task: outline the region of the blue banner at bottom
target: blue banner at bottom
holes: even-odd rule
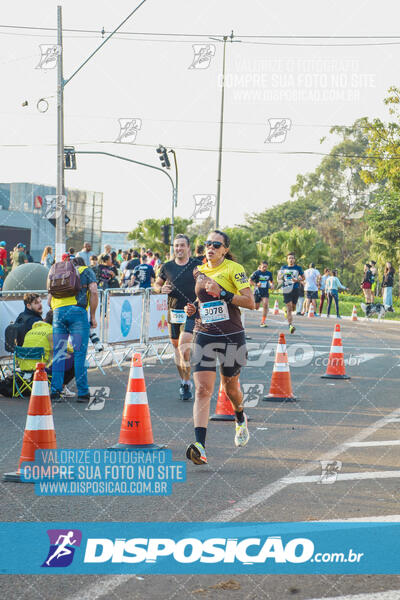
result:
[[[1,522],[0,527],[1,538],[0,551],[0,572],[11,574],[245,574],[398,574],[400,570],[399,555],[400,523],[303,522],[293,523],[170,523],[157,522],[149,523],[106,522],[66,523],[62,522],[32,523]]]

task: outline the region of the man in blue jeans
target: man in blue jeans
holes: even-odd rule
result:
[[[89,308],[91,325],[96,328],[95,314],[98,303],[98,295],[96,279],[92,269],[82,265],[82,260],[78,257],[71,260],[80,274],[81,288],[77,295],[61,298],[54,298],[49,293],[49,303],[53,311],[53,336],[54,354],[51,387],[51,400],[55,402],[61,402],[65,400],[62,395],[65,361],[67,354],[67,342],[70,335],[74,353],[74,362],[75,376],[78,392],[77,402],[88,402],[90,398],[87,375],[87,369],[85,365],[89,336],[89,324],[87,310]]]

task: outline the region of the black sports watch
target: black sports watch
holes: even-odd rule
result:
[[[222,289],[220,293],[220,299],[224,300],[228,303],[230,303],[232,300],[234,296],[234,294],[224,289]]]

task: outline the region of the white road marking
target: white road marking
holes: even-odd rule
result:
[[[376,350],[381,352],[390,351],[396,351],[400,352],[400,348],[386,347],[373,347],[369,346],[364,348],[367,350]],[[350,346],[345,343],[345,335],[343,339],[342,337],[342,341],[344,341],[344,349],[354,349],[359,351],[363,349],[363,347],[359,345],[357,346]],[[330,348],[330,345],[324,344],[313,344],[312,343],[313,347],[320,348]]]
[[[400,478],[400,470],[398,471],[390,471],[368,472],[360,472],[342,473],[338,473],[336,481],[347,481],[369,479],[379,479],[396,478]],[[283,479],[284,482],[288,484],[307,483],[312,483],[317,482],[321,480],[321,475],[309,475],[311,476],[306,476],[288,477]]]
[[[105,576],[96,583],[89,587],[85,588],[82,587],[79,592],[78,592],[72,596],[69,596],[67,600],[95,600],[104,596],[110,592],[110,596],[116,588],[134,578],[136,578],[136,575],[127,575]]]
[[[399,600],[400,596],[400,590],[389,590],[391,591],[369,593],[365,594],[350,595],[342,596],[338,596],[327,598],[328,597],[318,598],[313,598],[309,600]]]
[[[381,441],[359,442],[351,442],[346,444],[347,447],[368,447],[385,446],[389,446],[400,445],[400,440],[390,440],[388,441]]]
[[[363,353],[358,355],[353,355],[349,358],[345,358],[345,362],[346,364],[349,360],[352,364],[355,360],[357,365],[364,363],[375,358],[384,356],[384,354]]]
[[[362,441],[374,434],[378,430],[387,425],[388,421],[393,418],[400,417],[400,407],[387,416],[377,421],[370,426],[362,430],[347,442],[341,444],[321,457],[312,464],[305,465],[293,470],[287,476],[267,485],[249,496],[237,502],[235,506],[219,513],[210,519],[211,522],[227,522],[235,519],[252,509],[259,504],[266,502],[269,498],[290,485],[286,480],[293,477],[301,477],[306,475],[310,472],[315,469],[315,463],[321,460],[328,461],[332,461],[340,454],[347,450],[346,443]]]
[[[208,522],[229,522],[255,507],[291,484],[287,480],[291,477],[297,477],[304,476],[315,468],[315,462],[298,468],[289,473],[286,478],[282,478],[268,485],[238,502],[234,508],[227,509],[212,517]],[[108,593],[112,594],[114,590],[137,575],[120,575],[118,576],[107,576],[97,583],[89,587],[81,589],[78,593],[65,599],[66,600],[96,600],[104,596]],[[387,416],[377,421],[354,436],[350,441],[355,442],[364,440],[386,425],[392,418],[400,418],[400,407]],[[399,600],[399,595],[394,596],[380,597],[345,597],[325,600]],[[332,460],[346,449],[346,443],[344,443],[323,455],[320,460],[324,460],[328,461]],[[396,590],[392,594],[399,594]]]
[[[347,518],[341,519],[325,520],[315,521],[318,522],[357,522],[400,522],[400,515],[387,515],[385,516],[373,516],[367,517]]]

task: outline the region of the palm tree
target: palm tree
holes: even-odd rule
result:
[[[329,248],[321,238],[318,232],[314,229],[304,229],[295,227],[289,231],[279,231],[272,234],[268,237],[262,238],[257,244],[259,254],[268,255],[270,266],[278,268],[285,263],[288,252],[294,252],[296,256],[296,262],[303,266],[307,266],[311,262],[321,267],[329,261]]]

